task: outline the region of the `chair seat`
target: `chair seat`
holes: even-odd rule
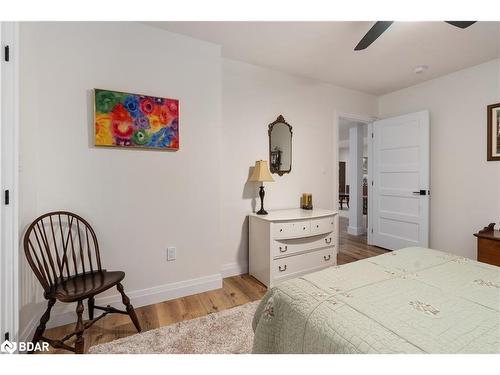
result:
[[[62,302],[73,302],[91,297],[108,289],[114,286],[124,279],[125,273],[121,271],[107,271],[103,270],[90,273],[76,275],[59,282],[54,286],[51,289],[48,294],[48,298],[55,298]]]

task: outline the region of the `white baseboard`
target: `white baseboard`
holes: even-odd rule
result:
[[[362,235],[366,233],[364,227],[354,227],[348,226],[347,230],[348,234],[355,235]]]
[[[239,275],[248,273],[248,264],[246,263],[238,263],[234,262],[236,263],[231,263],[223,264],[221,268],[221,273],[223,278]]]
[[[132,304],[135,308],[195,294],[211,290],[222,288],[222,274],[214,274],[198,278],[163,285],[145,289],[132,291],[125,288],[125,292],[130,299]],[[75,304],[56,303],[46,328],[51,328],[67,324],[76,322]],[[121,299],[121,295],[117,293],[113,295],[100,298],[96,298],[96,305],[104,306],[109,305],[120,309],[124,309]],[[36,327],[40,317],[46,307],[45,302],[39,316],[33,318],[29,326],[25,328],[26,334],[30,339]],[[87,313],[85,308],[85,314]]]

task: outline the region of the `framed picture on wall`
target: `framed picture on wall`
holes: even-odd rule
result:
[[[487,106],[487,121],[488,125],[487,134],[487,161],[500,161],[500,103],[495,104]]]
[[[99,89],[94,89],[95,146],[120,147],[163,150],[171,150],[175,151],[179,149],[179,103],[178,99],[173,99],[121,92]]]

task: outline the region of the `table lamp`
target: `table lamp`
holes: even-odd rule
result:
[[[268,169],[267,162],[263,160],[255,161],[255,166],[252,174],[249,179],[250,182],[261,182],[259,193],[260,198],[261,202],[261,207],[257,214],[260,215],[265,215],[268,213],[264,209],[264,198],[265,194],[264,187],[264,182],[272,182],[274,181]]]

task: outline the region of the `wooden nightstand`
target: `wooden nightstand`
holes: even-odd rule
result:
[[[498,266],[500,266],[500,230],[494,230],[494,222],[487,227],[477,233],[473,235],[477,237],[477,259],[478,261]]]

